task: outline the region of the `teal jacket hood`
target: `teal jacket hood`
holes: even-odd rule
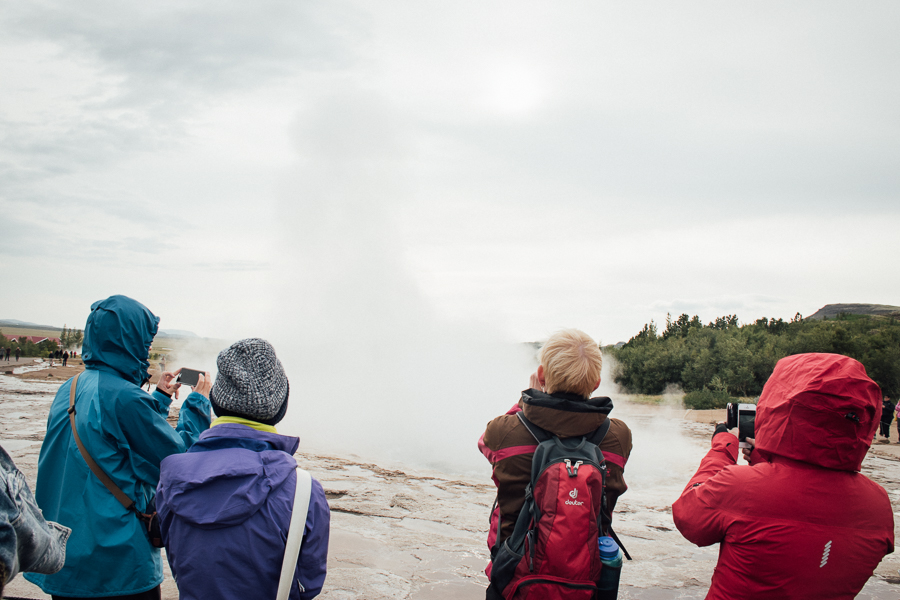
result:
[[[140,385],[149,378],[149,349],[158,330],[159,318],[141,303],[122,295],[115,295],[92,304],[91,311],[86,323],[82,357],[85,365],[96,368],[110,367],[135,385]]]

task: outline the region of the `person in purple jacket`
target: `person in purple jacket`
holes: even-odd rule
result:
[[[278,434],[274,426],[286,415],[290,385],[272,346],[262,339],[244,339],[218,354],[218,373],[209,398],[217,418],[186,453],[171,456],[162,461],[156,500],[168,560],[182,600],[275,598],[293,506],[297,476],[294,455],[300,439]],[[310,600],[319,594],[325,581],[330,521],[329,508],[322,485],[314,479],[302,543],[290,593],[290,600]]]

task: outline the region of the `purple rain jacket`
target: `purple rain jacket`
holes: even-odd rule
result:
[[[260,431],[241,424],[219,424],[204,432],[187,453],[169,456],[162,463],[156,500],[167,557],[182,600],[272,598],[276,595],[294,498],[296,482],[296,462],[292,455],[299,446],[299,438]],[[320,593],[325,580],[330,521],[329,507],[321,484],[313,478],[310,503],[303,540],[290,596],[290,600],[310,600]]]

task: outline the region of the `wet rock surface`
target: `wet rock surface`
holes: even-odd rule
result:
[[[328,577],[321,598],[333,600],[430,599],[479,599],[484,597],[488,515],[495,496],[489,474],[461,476],[398,465],[380,465],[356,456],[338,456],[312,451],[302,445],[296,459],[323,484],[333,512]],[[708,447],[711,427],[719,412],[688,413],[676,407],[637,405],[619,401],[615,413],[633,429],[635,448],[625,473],[630,489],[619,501],[613,525],[634,559],[623,568],[620,598],[647,600],[703,599],[717,558],[717,546],[698,548],[683,539],[672,523],[671,507]],[[33,487],[49,406],[61,380],[24,375],[41,369],[5,376],[0,364],[0,443],[12,456]],[[896,509],[900,506],[900,445],[876,443],[863,465],[863,473],[886,488]],[[900,560],[895,553],[885,558],[859,597],[865,599],[900,598]],[[49,598],[19,576],[6,589],[8,597]],[[163,599],[177,599],[177,589],[169,573],[163,585]]]

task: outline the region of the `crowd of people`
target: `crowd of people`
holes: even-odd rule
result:
[[[61,386],[50,408],[34,496],[8,455],[0,452],[0,588],[19,572],[53,598],[160,599],[163,576],[160,547],[164,547],[181,598],[269,598],[309,600],[325,586],[330,520],[324,489],[293,458],[300,441],[275,429],[288,410],[290,383],[272,345],[259,338],[241,340],[218,354],[216,377],[203,372],[182,403],[176,427],[167,422],[170,404],[182,392],[177,371],[161,373],[153,393],[143,389],[149,382],[149,350],[160,320],[137,300],[114,295],[91,306],[83,346],[84,371]],[[675,524],[686,539],[700,546],[721,545],[707,598],[854,598],[894,544],[893,511],[886,491],[860,473],[861,463],[889,404],[859,362],[841,355],[803,353],[780,360],[758,401],[754,435],[743,443],[721,423],[713,432],[711,448],[671,510]],[[602,356],[596,342],[580,330],[564,330],[552,335],[539,352],[539,365],[517,404],[490,422],[477,445],[491,465],[498,496],[490,517],[487,599],[615,599],[622,556],[631,558],[611,526],[618,498],[627,491],[626,468],[632,449],[631,431],[625,422],[611,417],[613,401],[593,394],[600,384]]]
[[[22,354],[21,349],[17,344],[14,351],[10,345],[4,348],[0,348],[0,360],[11,361],[11,355],[14,355],[17,363]]]
[[[70,358],[77,358],[78,355],[76,350],[69,351],[68,349],[60,348],[49,353],[48,357],[52,363],[54,359],[62,361],[63,366],[67,366],[67,363]],[[17,363],[22,355],[22,350],[17,344],[14,351],[10,345],[4,348],[0,348],[0,360],[4,360],[8,362],[11,360],[11,355],[14,355]]]

